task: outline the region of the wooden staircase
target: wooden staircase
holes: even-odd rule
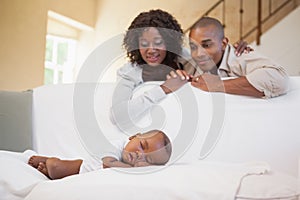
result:
[[[201,16],[209,16],[214,17],[220,20],[223,24],[225,28],[225,35],[230,39],[231,43],[240,40],[245,40],[250,43],[256,40],[256,44],[259,45],[261,35],[268,30],[292,11],[300,5],[300,0],[219,0],[209,9]],[[189,29],[193,24],[186,30],[183,32],[188,33]]]

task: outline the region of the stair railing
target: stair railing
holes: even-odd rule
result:
[[[272,18],[275,17],[277,13],[286,7],[292,4],[294,10],[298,5],[297,0],[282,0],[280,1],[281,3],[277,8],[273,10],[274,4],[275,4],[279,2],[274,3],[274,0],[268,0],[261,1],[263,0],[257,0],[257,23],[255,26],[245,33],[243,31],[243,27],[245,22],[243,16],[246,8],[244,8],[244,1],[246,0],[240,0],[239,7],[239,20],[240,24],[239,31],[239,39],[241,40],[245,40],[256,31],[256,41],[257,45],[260,45],[260,38],[263,32],[262,28],[263,24],[264,24]],[[222,11],[222,19],[220,19],[220,20],[223,25],[225,29],[226,27],[225,21],[226,13],[226,4],[225,0],[219,0],[200,17],[197,21],[202,17],[206,16],[210,16],[211,13],[221,6],[222,6],[221,13]],[[263,13],[263,9],[262,10],[263,4],[263,2],[268,2],[268,13]],[[187,33],[189,30],[194,24],[193,24],[185,30],[184,33]],[[262,18],[263,14],[267,17]],[[250,0],[253,1],[255,0]]]

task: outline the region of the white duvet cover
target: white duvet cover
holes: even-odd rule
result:
[[[26,163],[28,158],[33,152],[29,151],[24,153],[0,152],[0,199],[6,200],[21,199],[33,200],[42,199],[173,199],[297,199],[299,192],[299,180],[298,176],[300,151],[299,116],[300,110],[300,77],[291,79],[291,91],[286,95],[272,99],[261,99],[232,95],[206,93],[187,85],[177,92],[171,95],[158,105],[158,111],[163,113],[163,120],[159,127],[155,127],[152,121],[156,113],[149,113],[138,122],[142,129],[158,128],[164,130],[172,139],[174,152],[168,167],[151,167],[132,169],[126,172],[114,169],[106,169],[74,176],[59,180],[51,181]],[[79,158],[89,158],[92,154],[96,154],[97,145],[101,144],[97,135],[89,135],[91,132],[81,132],[76,121],[77,109],[74,103],[74,94],[77,86],[73,84],[67,85],[45,86],[34,89],[34,150],[40,154],[70,159]],[[96,122],[108,140],[126,136],[109,121],[109,110],[113,88],[112,84],[100,84],[93,93],[93,112]],[[182,97],[186,91],[194,98],[194,108],[197,112],[195,127],[187,126],[192,120],[193,110],[189,110],[191,115],[182,114],[185,107]],[[81,115],[88,119],[85,109],[79,110]],[[83,88],[90,89],[90,84],[82,84]],[[86,135],[93,143],[86,141]],[[150,83],[144,87],[149,87],[155,83]],[[84,121],[89,125],[91,121]],[[146,169],[148,173],[141,173]],[[88,97],[83,93],[84,98]]]
[[[0,151],[0,198],[2,200],[15,200],[24,199],[27,195],[39,182],[48,180],[49,179],[35,169],[27,164],[28,158],[32,155],[37,153],[29,150],[22,153],[11,152],[5,151]]]
[[[126,200],[139,199],[147,199],[151,200],[156,199],[179,199],[204,199],[208,200],[219,199],[234,199],[238,187],[241,179],[244,175],[251,174],[262,174],[267,170],[267,166],[255,164],[254,166],[248,165],[230,165],[200,162],[196,162],[192,164],[177,164],[165,167],[153,167],[124,169],[106,169],[78,176],[71,177],[63,181],[45,182],[37,186],[26,199],[36,199],[41,196],[46,194],[50,187],[52,192],[43,199],[72,199],[76,193],[76,198],[81,199],[109,199],[113,200],[122,199]]]
[[[1,199],[14,200],[24,199],[29,200],[34,200],[42,198],[43,200],[88,199],[108,199],[115,200],[122,199],[126,200],[141,199],[154,199],[175,200],[186,199],[190,200],[197,199],[213,200],[232,199],[262,199],[268,197],[268,199],[297,199],[297,181],[292,177],[285,175],[273,173],[267,164],[255,162],[251,163],[233,164],[212,162],[198,161],[191,163],[179,163],[169,166],[153,166],[142,168],[134,168],[126,169],[122,168],[110,169],[104,169],[92,172],[68,177],[58,180],[49,180],[35,169],[27,164],[28,158],[36,152],[28,151],[21,153],[16,153],[0,151],[0,159],[2,164],[0,167],[0,189]]]

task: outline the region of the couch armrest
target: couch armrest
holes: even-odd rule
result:
[[[0,91],[0,128],[1,126],[0,133],[0,150],[20,151],[24,151],[26,149],[32,149],[32,90],[20,92],[6,91]]]

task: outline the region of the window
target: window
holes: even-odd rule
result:
[[[75,56],[76,48],[76,40],[67,38],[60,37],[49,35],[47,35],[45,59],[44,82],[44,84],[70,83],[73,82],[74,78]]]

